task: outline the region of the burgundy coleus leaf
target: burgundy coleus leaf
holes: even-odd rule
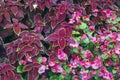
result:
[[[66,32],[65,28],[61,28],[59,31],[59,37],[61,38],[65,38],[66,36]]]
[[[17,18],[23,18],[24,17],[23,12],[22,10],[19,10],[16,15]]]
[[[33,68],[32,70],[28,72],[28,80],[38,80],[39,75],[38,74],[38,68]]]
[[[41,33],[43,29],[43,26],[36,26],[35,29],[38,33]]]
[[[7,71],[12,70],[16,69],[15,68],[15,67],[9,64],[5,64],[3,67],[3,69]]]
[[[67,34],[66,35],[68,38],[72,37],[72,28],[66,28],[66,32]]]
[[[53,42],[53,47],[55,47],[59,45],[59,42],[57,40]]]
[[[21,23],[20,22],[17,26],[23,29],[26,29],[29,28],[25,25]]]
[[[22,31],[20,35],[20,37],[25,37],[29,35],[29,31]]]
[[[29,71],[33,69],[31,68],[33,68],[31,64],[27,64],[29,65],[25,65],[23,69],[23,71]]]
[[[39,24],[43,25],[41,16],[42,15],[38,14],[34,16],[34,24]]]
[[[50,8],[51,4],[50,3],[51,0],[46,0],[45,3],[46,7],[49,8]]]
[[[67,9],[66,10],[66,6],[63,5],[59,6],[59,8],[60,14],[64,14],[65,13]]]
[[[26,53],[22,52],[18,52],[18,56],[17,54],[19,60],[21,60],[24,56]]]
[[[18,7],[17,6],[13,6],[10,8],[12,13],[15,15],[16,15],[18,11]]]
[[[19,27],[13,27],[13,29],[15,33],[15,34],[19,35],[21,32],[21,28]]]
[[[63,21],[65,19],[66,15],[67,14],[59,14],[57,19],[59,20],[57,21]]]
[[[33,57],[38,55],[39,54],[39,50],[36,48],[35,48],[30,52],[30,56],[32,56]]]
[[[2,22],[3,18],[2,14],[1,16],[0,14],[0,24]]]
[[[9,6],[24,6],[21,2],[14,0],[10,0],[6,2],[6,5]]]
[[[3,75],[1,78],[1,80],[10,80],[9,76],[7,75]]]
[[[6,19],[6,20],[10,22],[10,15],[7,11],[6,13],[5,11],[4,16]]]
[[[13,26],[13,24],[9,23],[8,22],[5,26],[5,28],[12,28]]]
[[[26,37],[22,37],[22,41],[26,43],[29,43],[30,39],[29,36],[24,36]],[[21,43],[19,46],[19,48],[21,48],[27,44],[25,44]],[[35,39],[33,37],[31,41]]]
[[[27,45],[22,48],[24,51],[25,52],[32,51],[34,47]]]
[[[17,54],[15,53],[13,53],[8,56],[11,63],[12,64],[16,63],[17,59]]]
[[[45,41],[50,41],[48,42],[52,41],[55,41],[59,39],[59,35],[56,33],[54,33],[45,38]]]
[[[8,72],[7,70],[7,74],[10,78],[11,79],[15,77],[15,75],[13,71],[9,70]]]
[[[37,62],[33,62],[33,66],[35,67],[39,67],[41,65]]]
[[[46,3],[42,2],[39,4],[39,8],[42,10],[44,10],[45,6],[45,4]]]
[[[66,40],[63,38],[61,39],[59,39],[59,44],[60,48],[64,49],[62,48],[64,48],[66,44]]]
[[[9,47],[6,49],[7,55],[11,55],[9,54],[13,53],[13,48],[11,47]]]
[[[15,77],[14,80],[22,80],[22,76],[16,72],[13,73],[15,73]]]
[[[52,19],[54,20],[51,21],[51,25],[53,29],[54,29],[57,24],[57,20]]]

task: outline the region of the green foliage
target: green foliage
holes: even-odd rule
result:
[[[23,66],[21,65],[20,64],[17,68],[17,72],[19,73],[23,73]]]

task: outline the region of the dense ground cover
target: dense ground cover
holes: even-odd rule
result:
[[[0,0],[0,80],[120,80],[120,0]]]

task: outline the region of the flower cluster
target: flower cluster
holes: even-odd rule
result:
[[[120,9],[119,0],[2,0],[0,3],[0,63],[0,80],[57,80],[55,79],[64,80],[119,80],[120,78],[120,20],[120,12],[119,14]]]

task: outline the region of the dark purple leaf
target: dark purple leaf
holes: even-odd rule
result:
[[[40,9],[43,10],[44,10],[45,6],[45,3],[40,3],[42,4],[39,4]]]
[[[28,76],[28,80],[38,80],[38,69],[37,68],[33,68],[30,72],[29,70]]]
[[[39,63],[35,62],[33,64],[34,67],[39,67],[41,65]]]
[[[45,3],[46,7],[49,8],[50,8],[51,4],[50,5],[50,0],[46,0]]]
[[[13,6],[12,8],[11,6],[11,10],[14,15],[16,15],[18,11],[18,10],[17,6]]]
[[[7,70],[7,73],[11,79],[15,77],[15,75],[13,71],[9,70],[8,72]]]
[[[6,20],[10,22],[10,15],[7,11],[6,13],[5,11],[4,16],[6,19]]]
[[[17,60],[17,54],[15,53],[13,53],[8,56],[11,63],[14,64]]]
[[[13,24],[9,23],[5,25],[5,28],[12,28],[13,26]]]
[[[20,23],[16,26],[22,28],[22,29],[26,29],[29,28],[25,25],[21,23]]]
[[[59,40],[59,45],[63,50],[66,44],[66,42],[64,38],[60,39]]]
[[[30,64],[26,65],[25,65],[23,69],[23,71],[30,71],[32,69],[32,65]]]
[[[34,47],[27,45],[23,47],[24,52],[32,51]]]
[[[13,66],[9,64],[5,64],[3,68],[3,69],[7,71],[10,70],[14,70],[16,68],[14,67]]]
[[[21,29],[18,25],[17,27],[13,27],[13,29],[15,33],[15,34],[19,35],[21,33]]]
[[[8,47],[6,51],[9,56],[12,52],[13,54],[13,49],[14,48],[10,47],[9,48]]]
[[[21,60],[24,56],[26,53],[22,52],[18,52],[18,56],[17,54],[19,60]]]
[[[19,10],[16,15],[17,18],[23,18],[24,17],[23,12],[22,10]]]
[[[59,37],[64,38],[66,37],[66,30],[63,28],[62,27],[59,31]]]
[[[52,34],[45,38],[45,41],[54,41],[59,39],[59,35],[57,33],[53,33],[55,34]]]

